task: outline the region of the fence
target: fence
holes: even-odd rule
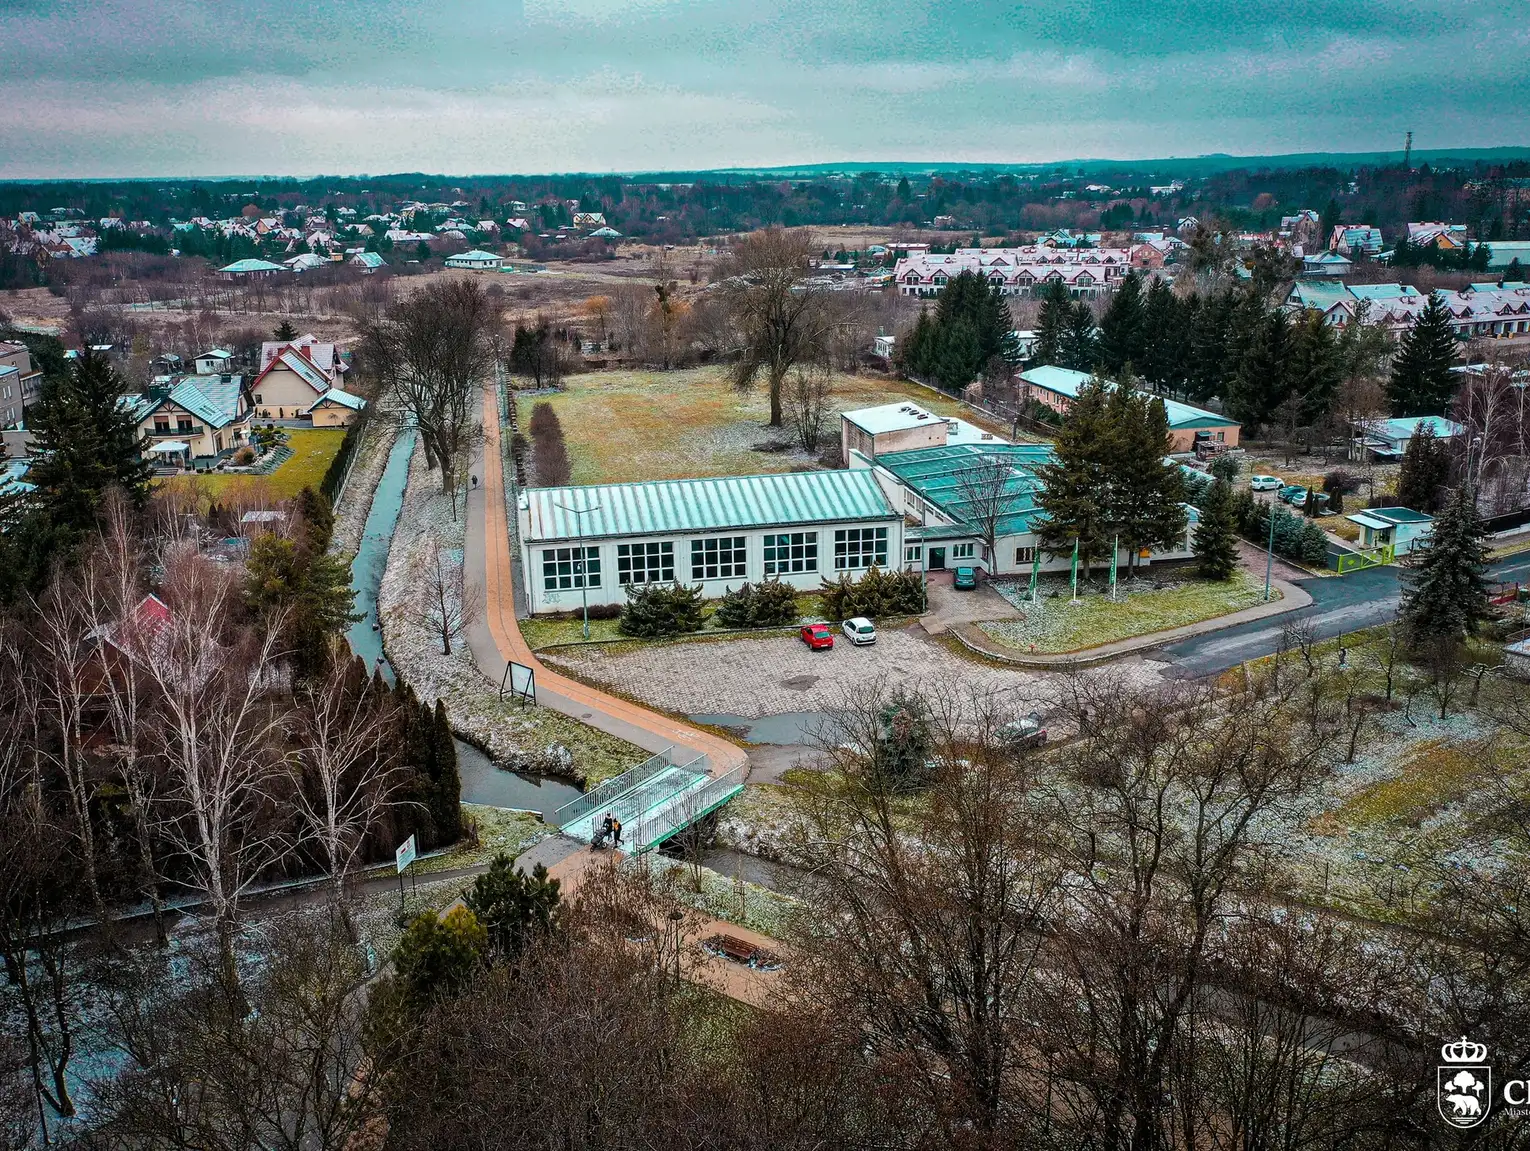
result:
[[[610,804],[619,796],[640,785],[674,764],[670,756],[671,746],[621,774],[604,782],[583,795],[558,808],[553,814],[552,822],[561,828],[588,815],[601,806]]]
[[[1390,564],[1395,561],[1395,545],[1389,544],[1370,551],[1342,552],[1337,556],[1337,571],[1341,575],[1351,572]]]

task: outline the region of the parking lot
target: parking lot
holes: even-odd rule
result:
[[[906,687],[939,686],[1003,693],[1005,709],[1047,708],[1057,700],[1061,679],[1053,673],[998,667],[969,659],[929,637],[917,623],[896,630],[882,631],[875,645],[855,647],[838,637],[833,650],[811,651],[795,635],[710,641],[648,644],[624,650],[601,646],[543,654],[548,665],[575,673],[628,696],[686,715],[721,714],[752,718],[833,708],[846,690],[872,683]],[[1120,661],[1090,675],[1124,675],[1143,682],[1158,680],[1160,665],[1134,660]]]

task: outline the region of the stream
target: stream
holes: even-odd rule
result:
[[[408,428],[400,434],[390,450],[388,462],[378,483],[352,568],[352,587],[356,594],[355,605],[362,618],[351,625],[346,636],[352,651],[366,660],[369,668],[378,669],[389,684],[395,683],[395,674],[384,653],[378,618],[378,597],[391,543],[399,517],[417,432]],[[545,815],[583,793],[571,782],[503,769],[477,748],[455,737],[461,783],[461,797],[464,802],[537,811]]]

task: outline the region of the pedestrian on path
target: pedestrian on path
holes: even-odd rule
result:
[[[475,473],[470,476],[472,487],[476,488],[478,483],[477,477]]]
[[[613,848],[620,848],[622,840],[622,825],[620,819],[612,820]]]

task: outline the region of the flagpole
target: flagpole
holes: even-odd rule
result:
[[[1033,557],[1030,581],[1030,598],[1033,605],[1038,602],[1038,584],[1040,553],[1040,548],[1038,544],[1033,549]]]
[[[1110,582],[1110,597],[1113,603],[1116,599],[1118,558],[1119,546],[1119,535],[1113,538],[1113,549],[1111,559]]]
[[[1076,537],[1072,555],[1070,576],[1071,582],[1072,594],[1071,603],[1078,603],[1077,587],[1078,573],[1079,543],[1078,537]]]

